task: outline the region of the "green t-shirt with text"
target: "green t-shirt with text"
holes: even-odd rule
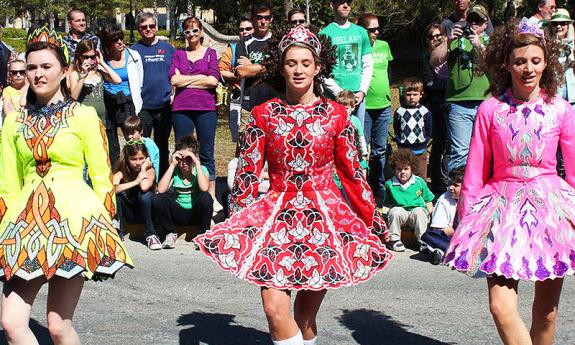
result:
[[[389,45],[386,41],[376,40],[372,48],[373,64],[374,70],[372,79],[366,98],[366,109],[382,109],[391,105],[391,95],[388,74],[388,66],[390,61],[393,61],[393,57]]]
[[[489,86],[488,77],[484,74],[478,76],[474,73],[478,63],[477,53],[469,39],[462,37],[451,42],[449,49],[449,58],[448,63],[450,76],[447,87],[446,94],[447,101],[481,101],[487,98],[485,93]],[[482,44],[486,45],[489,38],[486,34],[481,37]]]
[[[362,65],[362,56],[372,53],[372,50],[367,32],[364,28],[352,23],[346,28],[342,28],[335,23],[331,23],[319,32],[330,38],[333,45],[336,46],[336,63],[333,69],[333,78],[341,88],[355,92],[359,91],[361,81]]]

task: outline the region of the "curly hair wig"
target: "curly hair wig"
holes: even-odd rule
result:
[[[335,48],[328,37],[324,35],[319,35],[316,27],[308,27],[309,30],[317,36],[322,46],[320,57],[311,46],[303,43],[295,43],[291,45],[281,54],[278,48],[281,40],[292,28],[290,27],[285,27],[277,31],[278,34],[273,36],[269,41],[268,48],[265,53],[265,57],[261,64],[264,66],[264,72],[260,73],[261,80],[271,86],[279,93],[285,93],[286,82],[281,73],[283,66],[283,60],[288,50],[295,46],[307,48],[312,52],[315,62],[321,65],[320,71],[314,79],[314,93],[318,96],[323,97],[322,85],[324,80],[331,77],[332,68],[336,61],[335,52]]]
[[[529,33],[518,33],[518,20],[512,20],[511,22],[497,28],[491,37],[480,65],[479,69],[487,75],[490,82],[490,85],[486,93],[496,96],[503,94],[506,90],[512,87],[512,82],[511,75],[508,69],[510,54],[514,49],[534,45],[543,49],[546,66],[540,81],[540,87],[550,99],[556,94],[558,88],[562,82],[563,69],[558,60],[561,50],[559,44],[555,41],[546,33],[544,39]]]

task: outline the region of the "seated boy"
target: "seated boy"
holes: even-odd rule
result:
[[[126,119],[122,127],[122,132],[124,136],[126,141],[135,141],[142,140],[148,152],[152,165],[156,172],[156,183],[159,179],[159,165],[160,161],[159,154],[159,150],[156,144],[151,138],[143,137],[142,132],[143,129],[140,118],[138,116],[132,115]]]
[[[452,170],[449,176],[451,181],[449,190],[441,195],[437,201],[436,205],[433,212],[430,228],[426,233],[422,235],[422,252],[432,253],[431,263],[435,265],[439,264],[442,260],[445,252],[449,245],[450,240],[454,233],[455,228],[454,223],[456,216],[456,209],[461,189],[463,178],[465,171],[465,166]]]
[[[420,242],[422,234],[426,231],[429,221],[429,215],[433,209],[432,201],[434,196],[427,186],[424,180],[412,173],[412,168],[415,163],[415,159],[411,151],[405,149],[401,149],[391,154],[390,163],[396,175],[385,183],[385,192],[384,205],[389,208],[387,215],[390,237],[390,241],[387,245],[390,250],[401,252],[406,249],[400,238],[401,234],[401,228],[404,226],[414,229],[415,235]]]
[[[426,149],[432,133],[432,113],[424,106],[420,102],[423,95],[423,83],[415,78],[409,78],[404,81],[403,88],[403,106],[401,106],[394,112],[393,123],[395,137],[398,147],[408,149],[414,154],[415,158],[414,164],[412,167],[413,173],[427,181],[427,161],[428,155]]]

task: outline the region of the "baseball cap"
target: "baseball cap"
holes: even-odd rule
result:
[[[477,22],[484,22],[488,21],[488,12],[484,6],[480,5],[473,5],[469,10],[467,16],[467,21],[470,22],[470,21]]]

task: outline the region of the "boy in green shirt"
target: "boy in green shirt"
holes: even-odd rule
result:
[[[426,231],[429,221],[429,215],[432,213],[433,207],[432,201],[434,196],[427,186],[424,180],[417,176],[412,174],[412,167],[415,166],[415,159],[410,150],[404,149],[400,149],[392,154],[390,158],[390,163],[395,172],[395,176],[386,182],[384,205],[390,208],[387,215],[390,237],[390,241],[387,245],[390,250],[402,252],[406,249],[400,239],[402,226],[406,226],[414,229],[415,235],[420,242],[422,234]]]

